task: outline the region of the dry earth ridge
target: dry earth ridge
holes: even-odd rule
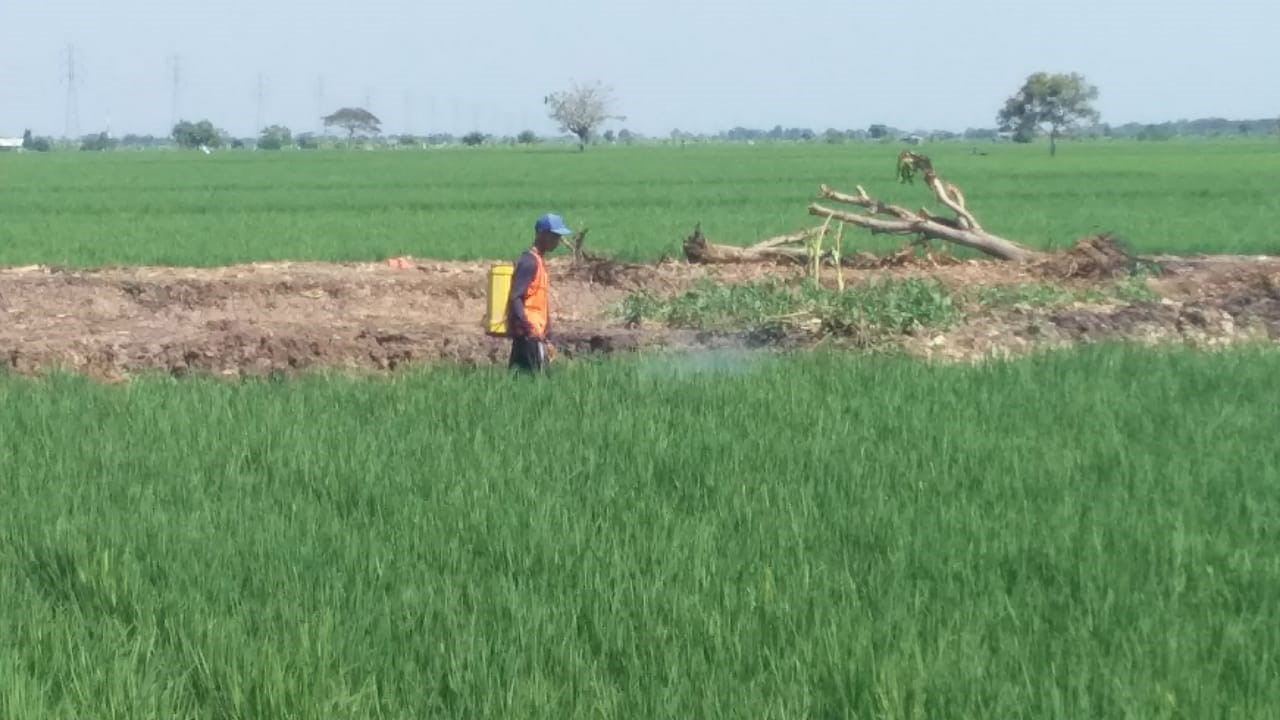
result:
[[[264,263],[215,268],[122,267],[72,271],[42,265],[0,269],[0,368],[27,375],[58,368],[112,381],[147,372],[235,376],[323,368],[374,372],[439,362],[479,365],[506,362],[507,344],[482,333],[488,263],[413,261],[403,268],[386,264]],[[926,358],[969,360],[1114,339],[1220,346],[1244,341],[1280,341],[1280,258],[1203,258],[1169,262],[1165,273],[1145,281],[1160,300],[1060,306],[964,304],[963,320],[948,329],[903,336],[896,341],[905,351]],[[564,356],[641,351],[698,351],[760,343],[744,331],[699,332],[652,326],[627,327],[613,310],[626,295],[642,289],[659,296],[683,292],[705,277],[721,283],[742,283],[773,276],[801,282],[803,269],[775,265],[703,266],[680,262],[623,266],[575,265],[568,257],[552,260],[554,316]],[[845,269],[847,283],[885,277],[933,277],[966,299],[979,288],[1047,282],[1043,269],[995,261],[977,260],[941,265],[919,262],[866,270]],[[1058,278],[1051,281],[1080,289],[1106,281]],[[788,348],[805,347],[813,338],[791,337],[781,341]]]

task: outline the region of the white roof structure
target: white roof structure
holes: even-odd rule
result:
[[[23,138],[6,138],[0,137],[0,149],[21,149],[23,146]]]

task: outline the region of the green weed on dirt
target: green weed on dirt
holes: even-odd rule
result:
[[[635,293],[624,299],[618,313],[629,325],[651,321],[675,327],[766,331],[799,325],[811,325],[823,335],[866,336],[907,333],[928,327],[943,327],[955,320],[957,313],[951,295],[941,283],[933,280],[911,278],[903,280],[880,279],[849,286],[842,292],[810,283],[792,287],[780,281],[765,281],[742,285],[724,285],[706,281],[681,294],[666,298],[647,293]]]
[[[1075,303],[1102,303],[1115,302],[1130,303],[1159,301],[1160,296],[1147,285],[1145,275],[1135,276],[1106,284],[1079,286],[1045,282],[984,286],[977,289],[975,294],[978,304],[986,306],[1009,306],[1022,305],[1036,307],[1052,307],[1069,305]]]
[[[1087,350],[976,366],[928,365],[887,357],[702,355],[567,366],[545,383],[446,368],[370,381],[321,376],[280,383],[148,380],[100,387],[74,377],[0,382],[0,718],[933,718],[1260,718],[1280,716],[1280,472],[1274,457],[1277,355],[1244,349],[1215,355],[1096,347]]]

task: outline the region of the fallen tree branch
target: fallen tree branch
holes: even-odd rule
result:
[[[927,156],[909,151],[905,151],[899,154],[899,177],[910,183],[916,171],[923,171],[926,185],[933,191],[935,198],[949,209],[956,215],[955,224],[958,228],[978,232],[982,229],[975,216],[967,210],[965,198],[957,186],[943,181],[938,175]]]
[[[927,157],[918,153],[903,151],[898,158],[898,175],[901,182],[912,182],[917,172],[923,172],[924,180],[938,201],[954,213],[954,217],[937,216],[926,209],[914,212],[900,206],[884,203],[870,196],[863,187],[857,185],[857,195],[842,193],[822,184],[819,197],[867,209],[867,214],[841,212],[813,202],[809,207],[810,215],[828,218],[835,218],[868,230],[875,234],[917,234],[924,240],[937,239],[955,243],[1001,259],[1022,262],[1041,257],[1042,253],[1031,250],[1011,241],[985,231],[975,215],[968,209],[965,197],[958,187],[942,180]]]
[[[984,231],[966,230],[909,212],[906,219],[888,220],[872,216],[835,210],[813,202],[809,207],[809,213],[816,216],[833,218],[869,230],[874,234],[916,234],[928,239],[940,239],[974,249],[1000,259],[1021,262],[1039,258],[1041,254]]]
[[[583,247],[589,228],[583,227],[573,238],[570,242],[570,246],[572,250],[574,262],[577,263],[587,260],[595,260],[600,259],[586,252]]]
[[[688,261],[697,264],[726,264],[771,263],[790,265],[805,265],[813,262],[813,252],[807,247],[791,247],[778,242],[784,237],[808,239],[821,233],[821,228],[815,228],[790,236],[781,236],[749,246],[743,246],[711,243],[702,232],[700,223],[684,243],[684,251]],[[840,265],[847,267],[867,267],[867,257],[861,256],[840,256]],[[832,263],[837,255],[828,249],[820,254],[820,262]]]
[[[711,244],[702,234],[700,225],[685,243],[685,254],[691,263],[736,263],[776,261],[817,263],[834,256],[820,251],[820,245],[832,220],[862,228],[874,234],[917,235],[920,242],[940,240],[970,248],[999,259],[1020,262],[1043,258],[1043,254],[986,231],[968,206],[965,196],[957,186],[946,182],[937,174],[929,158],[919,153],[905,151],[898,156],[898,177],[901,182],[912,182],[919,173],[937,201],[947,208],[953,216],[935,214],[924,208],[915,211],[874,198],[861,186],[856,186],[856,194],[841,192],[824,184],[819,189],[819,198],[864,209],[864,213],[839,210],[814,202],[808,206],[809,215],[825,218],[822,227],[769,239],[747,247]],[[806,249],[789,247],[797,243],[805,243]]]
[[[821,233],[821,227],[814,227],[800,232],[779,236],[762,241],[750,246],[750,249],[761,250],[778,247],[785,245],[804,242],[809,240],[816,234]]]
[[[689,262],[707,264],[730,264],[768,262],[803,263],[807,261],[809,256],[806,249],[793,247],[786,247],[786,243],[792,243],[808,239],[817,230],[809,230],[792,235],[774,238],[746,247],[711,243],[703,233],[700,222],[695,228],[694,233],[684,241],[684,251]]]

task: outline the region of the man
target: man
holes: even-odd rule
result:
[[[515,267],[507,309],[507,324],[512,341],[510,367],[532,372],[544,371],[555,348],[549,344],[550,318],[549,280],[545,262],[546,254],[555,250],[563,237],[573,234],[558,214],[547,214],[536,220],[533,246],[520,257]]]

